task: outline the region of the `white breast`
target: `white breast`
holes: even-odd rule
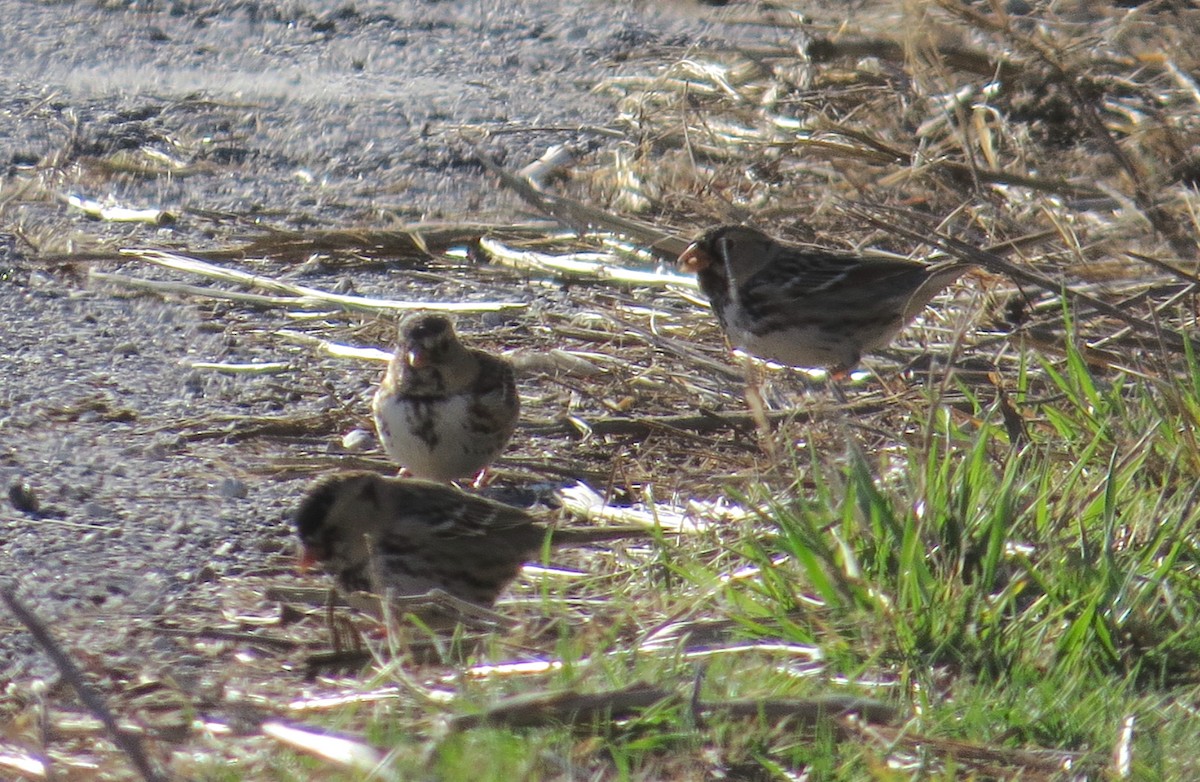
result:
[[[495,438],[471,430],[469,411],[473,402],[468,395],[455,395],[433,402],[418,402],[376,393],[373,410],[380,440],[389,458],[409,470],[415,477],[441,481],[447,481],[471,476],[486,466],[504,446],[506,437],[497,442]]]

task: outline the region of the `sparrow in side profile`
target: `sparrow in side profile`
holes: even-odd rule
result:
[[[303,498],[295,517],[305,563],[321,562],[344,591],[391,592],[393,597],[424,595],[434,589],[485,607],[492,606],[503,589],[517,576],[523,564],[539,553],[549,531],[553,544],[588,544],[621,538],[648,537],[649,531],[640,527],[617,527],[548,531],[523,510],[439,483],[409,478],[387,478],[365,470],[337,473],[318,480]]]
[[[400,344],[373,399],[373,415],[380,440],[387,455],[414,476],[439,481],[449,481],[474,475],[482,471],[502,452],[514,432],[519,414],[519,401],[513,367],[507,360],[461,344],[449,319],[438,314],[418,314],[405,319],[400,326]]]
[[[681,270],[695,273],[730,343],[756,356],[794,366],[828,368],[835,376],[844,375],[858,363],[862,354],[885,347],[941,290],[973,267],[969,264],[952,262],[928,266],[905,261],[812,250],[780,242],[753,227],[725,224],[705,231],[686,248],[677,261]]]

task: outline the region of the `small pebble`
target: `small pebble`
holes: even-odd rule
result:
[[[360,428],[356,428],[345,434],[342,439],[342,446],[346,451],[357,452],[369,450],[374,444],[374,436],[369,432]]]
[[[483,314],[481,320],[483,326],[487,328],[499,328],[507,326],[511,324],[516,320],[510,313],[504,312],[491,312]]]
[[[31,485],[27,481],[15,480],[10,485],[8,491],[9,499],[15,509],[23,513],[34,515],[38,515],[40,504],[38,498]]]
[[[112,509],[97,501],[90,501],[83,506],[83,513],[90,519],[108,519],[114,517],[114,513]]]
[[[220,544],[213,552],[213,556],[217,558],[225,558],[241,550],[241,544],[234,541],[228,540]]]
[[[203,395],[205,390],[205,377],[199,372],[194,370],[183,377],[183,381],[184,389],[191,394],[198,396]]]
[[[219,489],[219,493],[221,497],[231,499],[243,499],[247,497],[249,493],[249,488],[245,482],[235,478],[228,477],[222,480]]]
[[[288,553],[296,549],[291,540],[280,540],[262,539],[256,542],[255,548],[262,553]]]
[[[172,436],[169,435],[156,437],[154,441],[149,444],[144,446],[142,450],[142,455],[153,460],[161,459],[180,449],[186,441],[180,436]]]

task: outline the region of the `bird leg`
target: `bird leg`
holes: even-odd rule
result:
[[[849,380],[852,375],[853,367],[843,366],[833,367],[828,369],[828,377],[830,381],[840,383]]]
[[[756,426],[762,448],[773,462],[778,462],[778,447],[767,416],[765,403],[762,393],[762,378],[756,367],[753,359],[747,356],[743,363],[746,385],[744,390],[749,412]]]
[[[828,380],[827,384],[835,400],[846,408],[849,404],[849,400],[845,392],[844,383],[851,381],[853,367],[838,367],[829,370]]]

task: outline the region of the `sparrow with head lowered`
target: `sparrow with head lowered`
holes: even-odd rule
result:
[[[677,263],[682,270],[695,273],[730,343],[758,357],[794,366],[827,368],[836,376],[844,375],[858,363],[862,354],[886,347],[908,323],[916,317],[935,295],[971,268],[970,264],[955,262],[932,265],[828,251],[817,251],[781,242],[754,228],[742,225],[723,225],[705,231],[684,250]]]
[[[520,408],[513,367],[507,360],[461,344],[449,319],[442,315],[422,313],[405,318],[400,327],[400,344],[373,399],[372,410],[379,438],[387,455],[414,476],[438,481],[449,481],[479,474],[504,450],[515,429]]]
[[[536,557],[546,539],[548,528],[535,522],[524,510],[468,493],[448,485],[410,478],[387,478],[371,472],[349,471],[321,478],[308,490],[294,518],[307,563],[321,562],[344,591],[390,592],[395,597],[424,595],[435,589],[488,608],[528,561]],[[550,531],[552,544],[582,545],[623,538],[651,536],[648,530],[640,527],[609,527]]]

